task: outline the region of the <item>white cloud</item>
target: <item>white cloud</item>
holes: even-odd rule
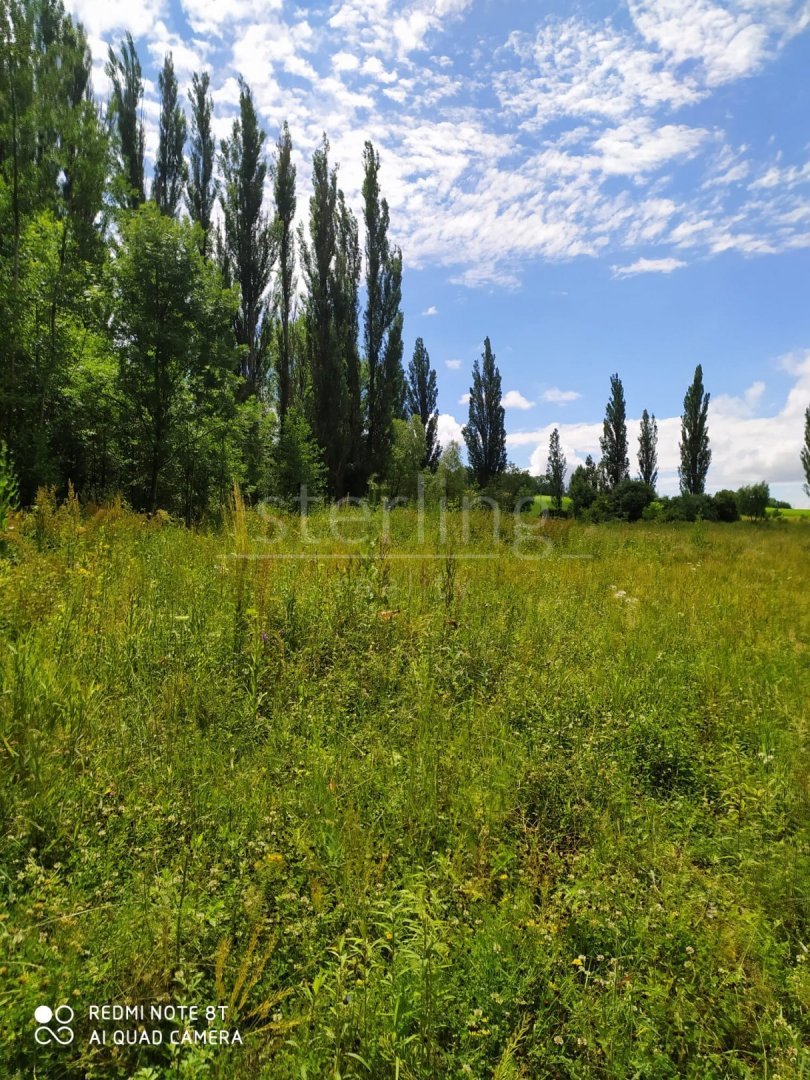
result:
[[[646,273],[659,273],[668,274],[687,265],[684,261],[671,257],[656,259],[641,258],[628,265],[612,267],[613,275],[618,278],[626,277]]]
[[[502,395],[502,404],[505,409],[529,410],[535,406],[535,402],[526,399],[519,391],[511,390]]]
[[[578,392],[570,390],[566,391],[553,387],[544,391],[541,396],[543,401],[558,405],[564,405],[579,399],[582,395]]]
[[[459,399],[458,403],[462,405],[466,405],[470,403],[471,396],[469,392],[465,392],[467,393],[462,394]]]
[[[422,315],[426,317],[430,317],[438,315],[438,308],[434,305],[430,305],[426,310],[422,312]]]
[[[448,369],[453,370],[459,370],[462,365],[461,359],[450,359],[445,361],[445,365]]]
[[[464,443],[462,432],[462,425],[450,414],[440,413],[437,422],[437,437],[442,447],[446,448],[451,441],[456,441],[463,449]]]

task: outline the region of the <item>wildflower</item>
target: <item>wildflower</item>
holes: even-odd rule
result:
[[[556,1035],[553,1040],[556,1045],[563,1045],[564,1040],[562,1036],[558,1035]]]
[[[572,965],[579,967],[582,967],[585,959],[584,955],[580,955],[572,960]]]

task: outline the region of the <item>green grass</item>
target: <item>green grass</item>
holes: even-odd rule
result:
[[[274,539],[279,523],[237,510],[225,532],[204,534],[110,509],[82,516],[75,505],[15,520],[0,565],[0,727],[2,842],[0,849],[0,1075],[9,1080],[102,1078],[530,1078],[807,1077],[810,998],[807,715],[810,628],[809,533],[769,526],[584,526],[552,520],[522,559],[506,537],[494,542],[482,513],[465,544],[458,517],[430,522],[421,546],[409,511],[394,513],[391,540],[355,545],[331,535],[325,517],[310,522],[312,543]],[[87,1005],[116,1002],[223,1003],[245,1046],[185,1049],[88,1046]],[[67,1049],[35,1046],[33,1008],[63,1001],[76,1009],[76,1040]]]
[[[553,508],[554,499],[550,496],[536,495],[534,498],[534,507],[539,512]],[[565,510],[569,510],[572,504],[572,501],[569,496],[563,496],[562,507]]]
[[[810,509],[793,508],[791,509],[777,509],[769,507],[766,511],[768,517],[772,517],[792,521],[810,521]]]

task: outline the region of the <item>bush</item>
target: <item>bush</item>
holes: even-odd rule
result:
[[[712,498],[705,495],[697,495],[687,494],[668,499],[663,499],[659,520],[666,522],[694,522],[698,520],[704,520],[713,521],[717,520],[717,513]]]
[[[765,482],[742,487],[737,491],[737,501],[739,513],[743,516],[757,520],[765,518],[770,496],[769,485]]]
[[[740,517],[736,495],[732,490],[724,489],[715,493],[712,499],[717,520],[721,522],[733,522],[738,521]]]
[[[650,486],[640,480],[627,479],[620,482],[609,495],[609,503],[612,516],[618,519],[632,522],[640,519],[644,511],[655,499],[655,492]]]

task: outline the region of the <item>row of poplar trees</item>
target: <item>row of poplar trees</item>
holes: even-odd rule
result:
[[[386,476],[397,421],[417,415],[425,432],[425,465],[436,464],[436,378],[424,345],[419,340],[406,377],[403,369],[402,256],[389,239],[389,209],[380,189],[378,153],[366,142],[362,194],[364,245],[361,251],[358,223],[340,188],[325,134],[313,156],[308,221],[296,229],[296,174],[290,133],[285,123],[270,158],[250,89],[240,82],[239,110],[228,137],[215,145],[208,73],[194,74],[189,90],[190,116],[186,118],[170,53],[160,73],[159,142],[149,197],[145,181],[142,71],[131,35],[106,58],[111,95],[103,109],[93,98],[90,54],[83,29],[66,14],[60,0],[0,0],[0,441],[8,443],[25,503],[43,486],[71,483],[90,499],[121,490],[141,510],[163,506],[193,519],[224,500],[235,476],[250,496],[291,494],[303,483],[337,497],[364,492],[371,478]]]

